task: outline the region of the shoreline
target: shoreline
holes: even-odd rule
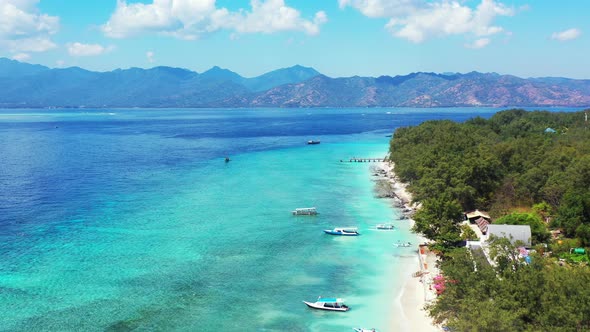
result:
[[[442,330],[431,320],[423,306],[436,299],[436,295],[432,288],[432,278],[438,274],[436,267],[436,256],[425,248],[415,245],[416,256],[408,266],[415,266],[412,270],[403,272],[400,278],[405,278],[399,296],[394,299],[397,308],[401,309],[398,315],[394,311],[393,320],[390,325],[397,331],[415,331],[436,332]],[[389,162],[381,162],[376,166],[374,176],[380,176],[379,181],[384,181],[389,185],[380,190],[379,196],[393,198],[394,206],[402,211],[402,216],[412,227],[414,223],[412,216],[421,205],[412,203],[412,195],[407,190],[407,184],[401,183],[397,178],[393,170],[393,164]],[[427,243],[427,239],[415,233],[419,244]],[[396,316],[401,319],[402,323],[396,321]],[[413,276],[419,272],[419,276]]]

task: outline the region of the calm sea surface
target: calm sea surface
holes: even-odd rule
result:
[[[130,330],[231,331],[350,331],[353,326],[374,327],[382,331],[393,330],[391,316],[409,265],[417,266],[411,248],[393,248],[395,241],[416,241],[390,200],[374,198],[370,164],[339,162],[352,157],[383,157],[387,152],[390,136],[396,127],[414,125],[430,119],[451,119],[461,121],[476,115],[489,118],[497,109],[315,109],[117,110],[0,110],[0,331],[126,331]],[[352,309],[347,313],[310,311],[301,301],[316,299],[318,295],[342,297]],[[347,239],[324,235],[322,230],[339,226],[356,226],[363,235]],[[296,207],[316,206],[321,214],[315,217],[294,217],[289,212]],[[375,223],[392,222],[399,228],[392,232],[372,231]],[[307,146],[306,140],[320,139],[321,145]]]

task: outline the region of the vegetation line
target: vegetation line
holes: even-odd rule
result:
[[[462,123],[447,121],[429,121],[415,127],[398,128],[390,143],[390,159],[395,163],[395,172],[422,207],[415,215],[415,231],[432,240],[431,249],[439,253],[441,270],[445,281],[444,290],[427,310],[436,321],[458,331],[576,331],[590,330],[590,290],[586,286],[590,279],[587,250],[590,245],[590,133],[585,112],[559,113],[540,111],[509,110],[498,113],[488,120],[477,117]],[[522,245],[508,239],[491,239],[488,245],[492,265],[478,249],[470,253],[463,240],[476,240],[477,235],[463,222],[464,212],[476,209],[489,211],[494,224],[530,225],[533,249],[526,260],[516,247]]]

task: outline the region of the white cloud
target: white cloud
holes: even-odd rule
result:
[[[115,48],[112,46],[105,47],[99,44],[85,44],[77,42],[67,44],[67,48],[68,52],[71,56],[79,57],[84,56],[95,56],[103,54],[111,51]]]
[[[395,17],[407,15],[413,13],[425,5],[425,2],[420,0],[338,0],[340,9],[350,6],[360,11],[365,16],[373,18]]]
[[[581,31],[576,28],[572,28],[567,30],[559,32],[556,32],[551,35],[551,39],[557,40],[560,41],[567,41],[576,39],[581,35]]]
[[[344,8],[348,6],[355,8],[368,17],[390,18],[385,27],[393,36],[406,39],[415,43],[419,43],[431,38],[452,35],[470,34],[481,37],[494,35],[505,30],[501,27],[492,25],[497,16],[514,16],[515,10],[493,0],[484,0],[475,8],[464,5],[463,1],[443,0],[428,1],[424,0],[339,0],[339,7]]]
[[[10,51],[15,53],[22,52],[44,52],[53,49],[58,46],[49,39],[42,36],[37,37],[27,38],[7,40],[2,40],[2,44],[6,46]]]
[[[328,20],[327,14],[323,11],[319,11],[318,13],[317,11],[314,17],[314,24],[318,25],[318,26],[326,23]]]
[[[26,61],[30,60],[31,57],[30,54],[24,53],[19,53],[12,56],[12,59],[23,62]]]
[[[198,39],[202,35],[224,29],[240,33],[270,33],[282,31],[302,31],[310,35],[318,34],[320,26],[327,21],[327,16],[324,11],[317,12],[312,20],[307,20],[301,17],[301,13],[297,9],[287,6],[283,0],[250,0],[251,10],[241,9],[235,12],[231,12],[225,8],[217,8],[215,0],[155,0],[151,3],[128,3],[123,0],[118,0],[116,10],[102,27],[103,32],[108,36],[114,38],[123,38],[146,33],[158,33],[188,40]]]
[[[155,55],[153,51],[150,51],[146,52],[146,57],[148,62],[150,63],[154,63],[155,61],[154,57]]]
[[[154,0],[154,4],[146,4],[140,3],[128,4],[124,1],[118,0],[116,10],[111,16],[109,20],[102,28],[105,34],[110,37],[117,38],[123,38],[151,30],[156,31],[167,28],[175,23],[171,14],[172,6],[171,1],[167,0]]]
[[[316,13],[313,21],[309,21],[301,18],[299,10],[286,6],[283,0],[268,0],[264,2],[254,0],[251,2],[252,8],[252,12],[241,13],[234,17],[233,22],[230,26],[240,33],[271,33],[279,31],[302,31],[310,35],[315,35],[319,33],[320,25],[327,21],[327,15],[322,10]]]
[[[491,41],[489,38],[481,38],[474,41],[474,42],[470,44],[466,44],[465,47],[475,49],[480,49],[488,45]]]
[[[527,11],[531,10],[531,6],[529,4],[525,4],[523,5],[522,5],[518,8],[520,12],[521,11]]]
[[[38,0],[0,0],[0,47],[8,48],[10,52],[16,53],[25,52],[43,52],[56,47],[49,37],[59,30],[59,19],[58,17],[40,13],[37,7]]]

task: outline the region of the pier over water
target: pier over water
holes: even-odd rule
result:
[[[386,161],[386,157],[382,158],[359,158],[353,157],[348,160],[348,162],[384,162]],[[340,162],[344,162],[345,161],[341,159]]]

